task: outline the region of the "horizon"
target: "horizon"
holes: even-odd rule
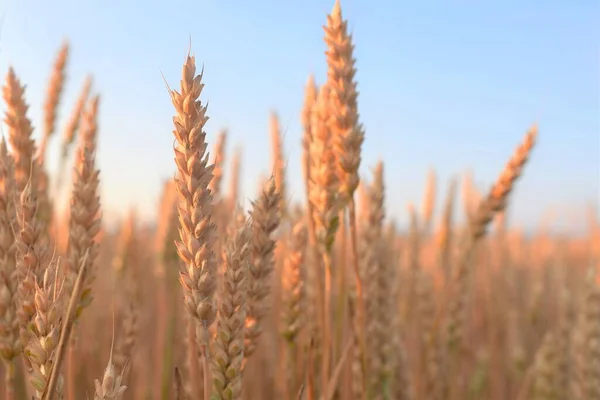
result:
[[[487,190],[529,127],[537,122],[540,132],[529,166],[517,184],[509,212],[511,226],[530,232],[551,212],[559,216],[557,229],[579,232],[584,228],[589,205],[595,205],[598,216],[599,176],[600,81],[598,45],[600,5],[590,1],[565,4],[558,1],[449,7],[443,3],[397,4],[382,2],[380,8],[342,0],[342,12],[354,36],[361,121],[366,128],[361,177],[369,177],[369,170],[380,157],[385,164],[387,214],[403,227],[407,224],[407,203],[420,205],[429,166],[435,169],[438,182],[436,208],[439,212],[450,178],[471,170],[478,189]],[[224,180],[228,181],[228,162],[236,146],[242,147],[241,191],[246,201],[254,196],[261,174],[270,171],[269,112],[275,109],[280,119],[288,161],[287,182],[293,202],[304,200],[300,158],[300,115],[305,81],[313,73],[319,85],[325,77],[323,26],[334,1],[283,5],[269,0],[259,4],[195,3],[187,7],[148,1],[143,14],[131,3],[86,4],[63,0],[33,8],[13,0],[0,7],[4,19],[0,39],[0,72],[4,78],[10,64],[26,87],[26,96],[34,126],[40,126],[43,98],[54,58],[64,38],[69,40],[71,47],[57,133],[48,150],[50,172],[56,171],[61,130],[87,73],[94,77],[93,91],[101,94],[98,157],[105,218],[117,210],[120,217],[133,205],[145,221],[155,217],[163,181],[174,175],[172,121],[174,110],[160,73],[173,88],[178,86],[182,61],[189,47],[204,70],[202,102],[209,101],[207,134],[210,151],[221,128],[228,130]]]

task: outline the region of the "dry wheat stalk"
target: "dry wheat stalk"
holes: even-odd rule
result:
[[[69,52],[69,43],[65,41],[59,50],[54,63],[46,95],[46,99],[44,105],[44,126],[42,139],[40,145],[39,152],[40,164],[44,166],[44,163],[48,142],[55,131],[56,120],[65,81],[65,70]]]
[[[328,102],[329,117],[328,122],[331,128],[336,156],[336,169],[339,181],[339,194],[349,207],[350,238],[353,263],[357,304],[356,321],[357,334],[363,357],[366,356],[366,341],[364,329],[366,311],[365,307],[362,283],[360,278],[356,220],[356,208],[354,198],[354,193],[360,181],[358,171],[361,160],[361,149],[364,138],[363,128],[359,122],[359,117],[357,101],[358,94],[355,79],[356,70],[354,65],[352,36],[347,33],[347,21],[343,20],[342,15],[340,1],[336,0],[333,10],[328,16],[324,39],[327,46],[326,57],[328,69],[328,77],[326,85],[330,91],[330,98]],[[366,369],[366,362],[363,358],[363,369]]]
[[[180,92],[170,90],[171,99],[176,111],[173,121],[175,128],[173,132],[176,140],[175,159],[178,171],[176,182],[179,199],[178,209],[180,228],[180,241],[176,243],[179,255],[183,263],[180,264],[180,280],[184,293],[186,308],[195,325],[196,340],[202,354],[204,382],[204,398],[208,400],[210,388],[208,364],[208,347],[210,336],[210,328],[216,318],[216,306],[213,301],[216,283],[217,261],[213,249],[217,229],[211,219],[213,208],[213,196],[208,186],[213,176],[213,165],[208,164],[207,144],[204,126],[207,120],[206,108],[198,99],[203,88],[202,74],[196,75],[195,57],[188,55],[183,66]],[[199,377],[191,377],[192,382]]]
[[[287,369],[286,377],[288,390],[288,394],[292,395],[299,390],[298,375],[298,356],[297,351],[300,347],[299,335],[305,323],[308,319],[305,288],[306,282],[306,271],[307,231],[305,221],[300,217],[293,227],[288,239],[289,253],[285,256],[282,278],[282,300],[283,304],[281,333],[287,344],[285,365]]]
[[[311,140],[309,144],[310,168],[310,176],[308,194],[308,200],[312,214],[312,229],[318,256],[319,256],[317,279],[320,306],[322,307],[320,316],[323,329],[322,353],[323,357],[322,366],[322,378],[321,387],[326,388],[331,366],[331,351],[330,347],[332,338],[331,320],[332,256],[331,251],[339,221],[338,212],[338,194],[339,182],[335,173],[335,155],[331,141],[331,132],[329,122],[329,101],[331,93],[328,86],[323,86],[319,92],[316,104],[313,109],[311,124]]]
[[[275,111],[272,111],[270,115],[270,130],[272,154],[272,170],[275,182],[276,189],[280,196],[280,212],[282,216],[287,216],[287,203],[285,174],[286,166],[285,158],[283,152],[283,139],[282,137],[280,123],[278,115]]]
[[[250,250],[251,228],[242,211],[238,210],[237,215],[229,229],[228,237],[223,254],[224,277],[219,296],[219,310],[217,316],[217,335],[214,342],[213,370],[213,389],[217,400],[234,400],[241,399],[242,389],[242,368],[244,357],[244,328],[246,316],[246,287],[250,262]]]
[[[91,294],[91,286],[95,278],[95,265],[99,250],[96,238],[101,228],[100,203],[98,194],[99,174],[95,161],[96,153],[96,143],[99,97],[95,96],[91,101],[89,107],[84,114],[80,145],[77,156],[77,163],[74,169],[73,188],[71,196],[69,230],[69,239],[67,252],[68,270],[66,283],[69,294],[73,288],[79,271],[79,267],[85,258],[88,264],[86,277],[76,313],[76,320],[82,312],[90,304],[93,298]],[[89,250],[89,257],[85,256]]]
[[[233,156],[231,161],[230,170],[230,175],[231,175],[228,195],[229,199],[229,211],[233,211],[239,202],[240,192],[240,177],[241,159],[242,155],[241,150],[242,149],[236,148]]]
[[[37,158],[34,162],[35,164],[33,167],[36,177],[38,197],[39,206],[38,215],[38,220],[41,225],[42,223],[43,234],[48,241],[49,239],[49,228],[52,223],[53,215],[53,206],[48,194],[49,178],[48,174],[41,162],[41,158]]]
[[[138,232],[136,226],[136,214],[132,208],[125,220],[120,233],[117,253],[113,263],[116,274],[117,283],[121,292],[122,300],[121,330],[116,342],[115,350],[113,356],[116,370],[124,371],[122,375],[127,376],[132,364],[133,354],[139,331],[139,286],[138,265],[140,261]]]
[[[130,287],[135,284],[130,280],[128,281],[130,289],[126,290],[126,297],[121,318],[121,337],[117,339],[114,355],[114,360],[115,368],[122,371],[123,376],[127,375],[130,368],[139,331],[139,315],[138,305],[134,294],[132,293],[135,289]]]
[[[305,256],[307,241],[306,223],[301,219],[294,226],[288,240],[289,253],[286,256],[284,262],[284,272],[282,278],[283,300],[285,307],[282,312],[283,326],[282,336],[290,343],[296,343],[297,337],[302,326],[304,301],[305,296],[304,291],[305,278],[303,277],[305,266]]]
[[[328,79],[326,84],[329,88],[328,108],[332,133],[336,150],[337,163],[336,167],[340,186],[340,193],[347,198],[351,197],[359,183],[358,170],[361,158],[360,154],[364,133],[359,123],[357,100],[358,94],[354,80],[356,70],[354,66],[352,36],[347,33],[347,21],[343,20],[342,15],[340,1],[336,0],[333,10],[327,18],[327,24],[324,28],[327,47],[326,55],[328,68]]]
[[[408,278],[409,280],[409,289],[404,297],[403,307],[401,311],[404,319],[413,318],[414,312],[419,306],[415,304],[418,300],[416,293],[418,274],[421,267],[421,260],[422,238],[421,233],[423,230],[417,211],[411,202],[407,207],[408,209],[410,222],[409,227],[407,250],[407,264],[409,272]]]
[[[215,228],[211,221],[212,195],[208,187],[212,177],[213,166],[209,165],[206,150],[205,134],[203,127],[207,120],[206,109],[198,99],[203,88],[202,74],[196,75],[195,58],[188,55],[182,70],[181,93],[174,90],[170,91],[172,101],[177,113],[173,120],[175,127],[173,133],[176,139],[175,158],[179,174],[176,181],[179,198],[178,210],[180,223],[180,234],[181,242],[177,243],[179,256],[185,264],[180,271],[181,284],[184,290],[186,307],[197,323],[197,337],[200,343],[204,345],[208,342],[208,329],[215,319],[215,310],[213,298],[215,284],[214,279],[216,260],[211,248],[214,237]]]
[[[393,295],[389,270],[391,260],[387,257],[383,227],[385,215],[384,201],[385,195],[384,188],[383,164],[380,160],[373,171],[374,176],[373,181],[367,192],[368,202],[363,228],[361,233],[362,253],[361,257],[365,290],[367,349],[367,373],[369,398],[378,399],[390,381],[391,369],[391,363],[389,357],[393,344],[389,341],[392,337],[388,332],[389,319],[396,309],[390,309]]]
[[[450,307],[450,312],[447,330],[447,340],[451,348],[459,345],[462,339],[462,326],[463,314],[465,307],[467,291],[466,287],[469,279],[470,261],[476,243],[485,235],[487,227],[494,215],[504,209],[510,193],[516,180],[518,179],[534,145],[537,134],[537,127],[533,126],[527,133],[524,140],[516,150],[486,197],[481,202],[469,222],[470,231],[461,254],[461,258],[457,261],[455,279],[456,285]]]
[[[312,140],[312,118],[313,110],[317,101],[318,91],[314,77],[311,73],[307,81],[305,89],[305,95],[303,107],[301,115],[301,120],[303,127],[302,145],[303,147],[303,159],[302,166],[307,190],[309,188],[308,183],[310,179],[310,144]]]
[[[137,231],[137,216],[134,209],[130,209],[125,219],[121,225],[118,239],[116,252],[112,264],[114,270],[118,279],[124,279],[128,273],[133,274],[136,267],[135,263],[138,262],[138,239],[135,235],[139,234]]]
[[[433,217],[434,210],[436,198],[436,175],[434,170],[430,169],[427,176],[426,186],[421,209],[421,212],[423,220],[423,226],[424,234],[427,235],[429,234]]]
[[[478,191],[475,185],[473,175],[471,171],[466,171],[462,180],[461,191],[461,198],[464,209],[465,215],[469,221],[473,216],[476,211],[477,206],[481,199],[479,195]]]
[[[335,174],[335,154],[332,147],[331,138],[331,132],[328,122],[328,104],[331,91],[326,85],[319,91],[317,100],[313,108],[311,123],[311,134],[308,146],[310,161],[310,176],[308,192],[308,201],[312,210],[312,222],[314,226],[315,240],[320,252],[325,253],[329,252],[333,242],[338,220],[337,196],[339,182]]]
[[[213,178],[210,183],[209,187],[214,198],[218,198],[221,197],[221,184],[223,173],[225,154],[227,135],[227,130],[223,129],[219,134],[215,143],[212,162],[214,166],[213,173]]]
[[[14,392],[15,365],[13,360],[20,354],[19,325],[17,314],[17,305],[18,271],[16,267],[16,247],[13,227],[17,225],[15,205],[14,201],[16,197],[14,173],[14,162],[8,151],[6,142],[3,137],[0,142],[0,356],[5,362],[5,399],[13,400]]]
[[[75,166],[73,170],[73,185],[69,213],[69,225],[66,263],[67,267],[66,286],[68,294],[73,291],[81,268],[83,268],[86,272],[75,310],[74,323],[78,320],[83,310],[89,306],[93,299],[91,287],[95,279],[95,267],[99,253],[98,237],[101,227],[100,202],[99,195],[99,171],[96,166],[96,153],[97,143],[99,95],[89,100],[89,105],[83,114],[79,145]],[[77,337],[73,335],[73,340],[70,344],[67,365],[69,377],[75,374],[75,346]],[[67,389],[68,398],[73,399],[75,395],[75,379],[69,379]],[[81,267],[83,262],[87,265]]]
[[[31,122],[27,116],[28,105],[26,104],[24,95],[25,89],[20,83],[12,68],[9,68],[5,83],[3,87],[3,95],[6,105],[6,113],[4,121],[8,128],[8,137],[12,150],[12,154],[15,164],[15,177],[17,194],[21,193],[32,175],[33,163],[35,151],[35,144],[32,138],[33,130]]]
[[[87,109],[83,112],[78,151],[76,155],[76,164],[73,170],[73,186],[70,203],[66,265],[66,288],[69,293],[73,292],[81,267],[86,271],[77,303],[73,323],[77,322],[83,310],[89,306],[93,299],[91,292],[91,286],[95,279],[95,267],[99,253],[99,236],[101,225],[99,190],[99,171],[96,166],[96,158],[98,123],[98,111],[100,98],[97,94],[89,102]],[[69,347],[67,367],[69,371],[68,375],[73,376],[75,369],[75,347],[77,338],[74,334]],[[75,397],[75,383],[73,378],[67,381],[67,393],[69,400]],[[85,262],[85,267],[80,266]]]
[[[274,268],[274,257],[275,241],[272,236],[279,226],[281,216],[279,211],[280,197],[276,189],[274,179],[269,179],[257,200],[253,202],[251,214],[252,223],[251,256],[252,260],[249,270],[245,332],[245,344],[244,355],[245,359],[251,356],[255,351],[262,328],[261,322],[268,310],[265,301],[270,292],[270,278]]]
[[[79,96],[72,110],[68,121],[64,129],[63,134],[58,173],[56,184],[58,189],[61,187],[64,175],[64,171],[69,153],[69,150],[74,141],[80,126],[84,108],[90,93],[92,85],[92,79],[89,75],[85,80]]]
[[[439,227],[437,237],[437,244],[439,260],[439,265],[444,275],[445,281],[447,283],[451,275],[451,253],[453,246],[453,232],[454,210],[454,204],[456,193],[457,184],[456,180],[452,180],[448,187],[447,193],[442,216],[442,220]]]

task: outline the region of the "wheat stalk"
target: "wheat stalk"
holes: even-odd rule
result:
[[[219,295],[219,311],[217,315],[217,335],[214,343],[213,372],[213,388],[218,400],[230,400],[241,399],[242,389],[242,368],[244,357],[244,328],[246,316],[246,287],[250,262],[251,225],[246,220],[242,212],[238,211],[237,216],[230,227],[228,234],[229,239],[226,243],[223,255],[224,278]]]

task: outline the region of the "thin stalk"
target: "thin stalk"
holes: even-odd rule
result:
[[[326,249],[323,255],[324,277],[323,310],[324,317],[323,322],[324,332],[324,336],[322,349],[323,353],[323,363],[321,372],[322,376],[322,382],[321,393],[328,388],[328,383],[330,371],[331,353],[331,292],[331,273],[332,263],[330,250]]]
[[[203,394],[204,400],[210,400],[211,393],[210,370],[208,359],[209,356],[207,346],[205,345],[201,345],[202,358],[203,372],[203,383],[204,387],[203,390]]]
[[[10,360],[5,363],[6,368],[5,371],[5,385],[4,398],[7,400],[15,400],[15,365],[14,360]]]
[[[298,385],[297,356],[296,358],[297,352],[297,348],[295,340],[294,342],[288,342],[288,367],[290,372],[290,376],[289,387],[285,397],[290,398],[290,396],[293,392],[298,390]]]
[[[187,332],[187,343],[188,347],[187,352],[188,374],[189,390],[188,396],[196,399],[200,392],[198,381],[199,373],[197,344],[196,339],[195,323],[192,318],[188,315]]]
[[[76,380],[75,355],[76,340],[71,340],[68,350],[66,366],[67,372],[67,400],[76,400]]]
[[[337,273],[338,299],[336,309],[336,329],[334,355],[335,359],[340,352],[343,335],[343,328],[346,322],[346,297],[347,293],[346,282],[346,269],[347,261],[346,257],[347,245],[346,227],[347,227],[345,210],[340,211],[340,239],[339,266],[336,271]]]
[[[176,313],[178,309],[179,303],[175,304],[175,298],[171,300],[171,316],[168,323],[167,337],[163,360],[163,373],[161,381],[162,383],[161,394],[159,398],[162,400],[168,400],[170,396],[171,383],[173,367],[173,354],[174,350],[172,345],[175,341],[175,328],[177,321]],[[179,370],[175,368],[178,374],[179,374]]]
[[[165,360],[167,352],[167,344],[165,340],[166,331],[168,328],[168,322],[166,321],[167,313],[166,288],[166,279],[161,279],[158,283],[158,293],[156,306],[157,308],[157,322],[155,326],[157,333],[155,339],[155,353],[157,356],[157,362],[155,362],[154,371],[154,395],[160,397],[162,383],[162,367],[166,364]]]
[[[363,387],[367,387],[366,382],[366,353],[365,322],[365,307],[362,281],[360,275],[358,249],[356,213],[356,206],[353,194],[349,201],[349,216],[350,232],[351,246],[355,279],[355,283],[358,307],[356,311],[357,325],[357,334],[359,341],[361,353],[361,356]]]
[[[76,310],[83,287],[84,282],[87,272],[87,267],[89,254],[89,250],[87,250],[80,265],[78,275],[73,288],[69,301],[64,323],[55,355],[55,362],[49,377],[47,385],[42,396],[42,400],[50,400],[53,396],[59,379],[61,366],[64,358],[65,352],[69,346],[69,342],[76,317]]]

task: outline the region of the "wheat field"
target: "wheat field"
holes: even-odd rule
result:
[[[529,126],[486,193],[476,188],[469,174],[440,185],[433,169],[429,173],[421,206],[408,205],[409,226],[398,226],[386,211],[385,160],[363,167],[360,150],[367,133],[360,121],[353,40],[338,0],[324,22],[326,80],[318,84],[312,76],[307,77],[303,109],[297,111],[304,130],[301,142],[303,177],[288,177],[280,121],[275,113],[270,114],[271,172],[261,183],[248,210],[239,205],[241,154],[226,154],[227,130],[220,133],[214,143],[207,143],[205,125],[210,115],[200,95],[211,78],[200,73],[200,62],[190,52],[183,62],[180,82],[167,82],[173,108],[173,149],[164,149],[174,160],[175,177],[165,181],[154,224],[143,224],[132,209],[115,230],[105,226],[99,189],[102,173],[95,162],[102,100],[88,77],[75,104],[61,103],[70,49],[66,41],[58,51],[49,81],[40,128],[33,129],[23,77],[11,67],[2,85],[5,130],[0,145],[0,352],[1,400],[33,399],[322,400],[600,400],[600,278],[596,269],[600,252],[600,224],[590,212],[588,233],[582,238],[551,235],[542,229],[531,236],[509,226],[506,217],[513,189],[534,159],[538,125]],[[58,173],[49,174],[46,153],[50,140],[62,141]],[[285,184],[290,178],[303,180],[306,202],[292,203]],[[70,192],[67,213],[61,213],[53,194],[63,186]],[[57,127],[57,109],[67,106],[71,116],[64,127]],[[443,197],[445,206],[435,212],[436,197]],[[458,224],[457,208],[467,217]]]

